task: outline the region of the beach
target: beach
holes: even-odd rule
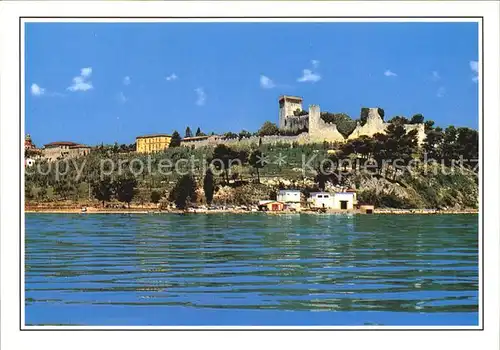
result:
[[[350,210],[327,210],[324,212],[320,212],[308,209],[304,209],[299,211],[291,211],[287,210],[279,211],[264,211],[246,210],[238,208],[217,209],[191,208],[187,210],[171,209],[159,209],[155,207],[142,207],[120,208],[121,209],[86,206],[84,212],[81,207],[26,207],[24,213],[41,213],[64,214],[74,214],[78,213],[87,214],[166,214],[170,213],[175,214],[217,214],[224,213],[239,214],[266,213],[270,215],[310,214],[361,214],[370,215],[358,209]],[[400,215],[415,214],[419,215],[426,214],[431,214],[435,215],[442,214],[479,214],[479,209],[462,209],[458,210],[452,209],[443,210],[431,209],[406,209],[384,208],[375,208],[372,214],[391,214]]]

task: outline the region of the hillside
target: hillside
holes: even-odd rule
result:
[[[404,208],[478,208],[478,177],[473,162],[466,162],[459,166],[453,163],[455,159],[477,160],[477,130],[450,127],[445,130],[428,127],[426,144],[418,147],[413,134],[395,124],[389,128],[387,135],[376,134],[373,138],[364,137],[341,144],[287,144],[235,146],[231,148],[224,146],[195,148],[177,147],[168,149],[164,152],[148,155],[124,152],[114,147],[99,146],[87,156],[63,162],[57,167],[52,163],[38,163],[36,169],[27,169],[25,192],[27,204],[43,202],[52,203],[68,200],[78,203],[119,202],[136,204],[156,202],[176,202],[176,196],[184,196],[194,203],[206,203],[205,187],[208,164],[214,157],[235,163],[230,167],[210,167],[215,174],[210,180],[213,191],[213,204],[228,204],[245,205],[254,204],[261,199],[272,198],[280,188],[300,188],[305,198],[311,191],[353,188],[357,189],[359,202],[373,204],[377,207]],[[194,183],[179,184],[179,180],[191,173]],[[386,159],[402,161],[400,168],[396,163],[382,164]],[[257,153],[266,160],[265,164],[255,163]],[[430,157],[439,160],[438,164],[425,162]],[[375,166],[362,168],[372,161],[379,163]],[[114,163],[113,172],[109,166]]]

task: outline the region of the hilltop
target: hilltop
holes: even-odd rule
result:
[[[477,174],[478,134],[476,130],[450,126],[444,130],[434,126],[431,121],[426,122],[425,141],[419,145],[415,131],[407,131],[399,118],[394,118],[387,126],[385,134],[376,133],[372,137],[364,136],[343,142],[301,144],[297,143],[249,144],[236,142],[231,146],[172,147],[161,152],[148,155],[122,150],[118,147],[99,146],[86,156],[73,159],[59,169],[65,170],[63,175],[58,176],[55,167],[46,161],[36,165],[48,175],[26,173],[26,200],[28,204],[43,202],[52,203],[67,200],[77,203],[119,202],[136,204],[157,203],[183,205],[179,197],[186,201],[201,204],[208,200],[204,189],[213,188],[213,204],[228,204],[243,205],[254,204],[261,199],[273,198],[279,189],[288,188],[300,189],[304,196],[313,191],[353,188],[357,190],[359,202],[373,204],[377,207],[404,208],[478,208],[478,178]],[[221,159],[225,162],[233,161],[234,165],[230,167],[211,165],[212,173],[222,172],[207,179],[207,164],[214,158]],[[101,168],[104,160],[114,164],[113,170]],[[259,164],[258,159],[267,159],[263,164]],[[139,173],[141,163],[144,169]]]

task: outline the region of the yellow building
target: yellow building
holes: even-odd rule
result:
[[[169,147],[170,142],[171,138],[171,135],[163,134],[155,134],[151,135],[147,135],[141,136],[136,137],[136,151],[139,153],[150,153],[159,152],[164,150]]]

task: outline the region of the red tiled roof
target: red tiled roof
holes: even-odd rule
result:
[[[86,145],[80,144],[76,144],[69,147],[72,148],[91,148],[91,147]]]
[[[45,147],[49,146],[71,146],[78,145],[77,143],[65,141],[59,141],[57,142],[52,142],[45,145]]]
[[[52,142],[45,145],[43,146],[46,147],[52,147],[65,146],[69,146],[69,148],[90,148],[90,147],[85,145],[67,141],[59,141],[57,142]]]

